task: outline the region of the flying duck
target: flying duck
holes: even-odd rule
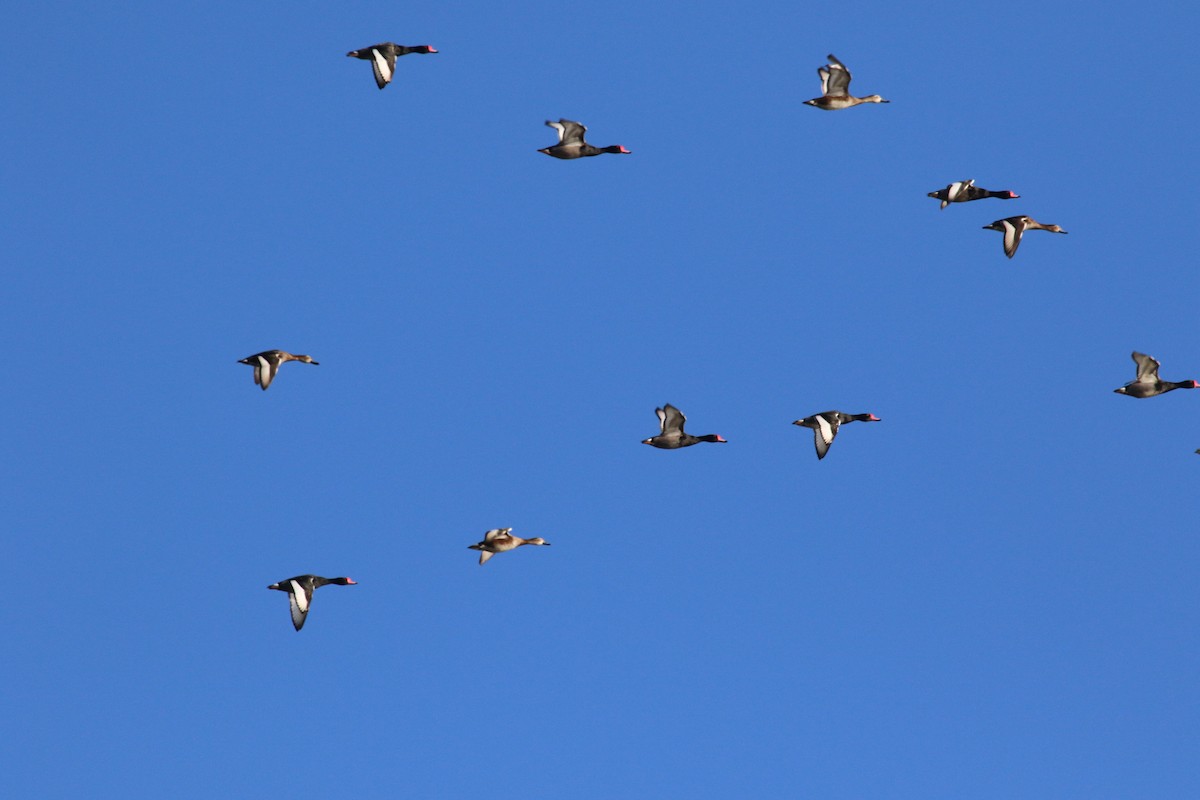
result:
[[[1020,196],[1009,190],[1003,190],[991,191],[974,186],[974,179],[963,181],[953,182],[943,189],[928,193],[928,197],[941,200],[940,208],[944,209],[951,203],[972,201],[992,197],[1002,199],[1016,199]]]
[[[289,596],[292,622],[296,631],[300,631],[303,626],[312,601],[312,596],[315,589],[328,584],[343,585],[356,585],[355,581],[347,577],[327,578],[310,574],[306,574],[287,579],[271,585],[266,588],[286,592]]]
[[[1027,216],[1021,215],[998,220],[982,228],[1004,232],[1003,246],[1006,256],[1011,259],[1014,255],[1026,230],[1043,230],[1055,233],[1068,234],[1060,226],[1053,224],[1048,225],[1040,223]]]
[[[855,421],[881,421],[878,417],[868,413],[851,415],[838,411],[827,411],[794,421],[792,424],[810,428],[814,430],[814,439],[817,456],[819,460],[824,458],[838,431],[841,424],[845,424]]]
[[[483,565],[495,554],[512,550],[523,545],[537,545],[550,546],[549,542],[540,537],[525,539],[511,535],[512,527],[507,528],[493,529],[486,532],[483,540],[477,544],[469,545],[468,549],[480,550],[479,564]]]
[[[544,125],[555,128],[558,133],[559,140],[557,144],[537,151],[560,159],[572,159],[590,156],[594,156],[604,153],[628,154],[632,152],[620,145],[614,145],[602,148],[598,148],[585,142],[583,137],[588,128],[581,123],[561,118],[558,122],[547,120]]]
[[[268,350],[242,359],[237,362],[254,366],[254,382],[265,391],[272,382],[281,364],[290,361],[298,361],[315,365],[320,364],[307,355],[295,355],[279,350]]]
[[[698,437],[684,433],[684,426],[686,419],[683,413],[670,404],[666,404],[661,408],[656,408],[655,412],[660,422],[660,434],[642,441],[642,443],[663,449],[674,449],[690,446],[700,442],[712,442],[727,443],[725,439],[718,435],[711,434]]]
[[[1145,354],[1134,351],[1131,356],[1137,366],[1136,379],[1113,392],[1139,398],[1152,397],[1176,389],[1194,389],[1199,387],[1196,380],[1188,380],[1181,382],[1161,381],[1158,375],[1160,363],[1152,357]]]
[[[822,96],[804,102],[804,104],[827,110],[838,110],[865,103],[890,103],[877,94],[863,97],[855,97],[849,94],[849,87],[852,76],[848,68],[833,55],[829,54],[827,58],[831,62],[829,66],[821,66],[817,70],[822,82]]]
[[[436,48],[426,45],[408,47],[390,42],[386,42],[361,49],[348,52],[346,56],[371,61],[373,68],[375,80],[379,89],[383,89],[392,81],[397,57],[412,53],[425,54],[437,53]]]

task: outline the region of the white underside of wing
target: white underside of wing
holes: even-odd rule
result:
[[[309,604],[307,595],[303,587],[297,581],[293,580],[289,582],[292,588],[292,595],[295,599],[297,605],[302,612],[307,612]]]
[[[823,459],[828,451],[830,445],[823,439],[819,429],[814,429],[814,442],[816,451],[819,459]]]
[[[555,129],[558,135],[558,141],[560,144],[564,141],[565,127],[562,123],[551,121],[547,121],[547,125]]]
[[[376,80],[380,87],[390,82],[393,76],[393,70],[389,65],[386,57],[378,49],[372,49],[373,64]]]
[[[302,587],[295,581],[290,582],[292,590],[289,594],[291,615],[294,627],[297,631],[301,629],[305,621],[308,608],[308,599]]]
[[[813,429],[814,431],[814,442],[816,451],[819,459],[823,459],[828,451],[830,445],[836,433],[835,429],[824,417],[817,415],[815,418],[816,424]]]
[[[258,358],[259,365],[256,369],[256,373],[257,381],[264,391],[267,389],[273,380],[275,374],[275,370],[270,361],[260,355]]]
[[[486,563],[494,554],[493,552],[484,550],[480,552],[479,564],[482,565]]]
[[[1020,241],[1021,228],[1008,221],[1004,221],[1004,249],[1006,254],[1011,258],[1015,253]]]
[[[835,434],[833,429],[829,422],[822,416],[817,416],[816,419],[818,426],[816,430],[826,445],[832,443]]]

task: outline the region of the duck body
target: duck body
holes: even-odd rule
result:
[[[805,101],[803,103],[823,110],[839,110],[866,103],[890,103],[877,94],[860,97],[855,97],[849,93],[849,87],[852,76],[848,68],[833,55],[828,54],[829,65],[819,67],[817,71],[822,83],[822,96]]]
[[[549,542],[540,537],[525,539],[511,535],[512,527],[507,528],[493,529],[486,532],[483,540],[467,548],[480,551],[479,565],[484,565],[494,554],[511,551],[523,545],[550,546]]]
[[[812,429],[814,433],[814,439],[817,456],[819,460],[823,459],[827,453],[842,424],[847,424],[854,421],[882,421],[877,417],[870,413],[858,414],[849,414],[835,410],[823,412],[796,420],[792,424]]]
[[[310,356],[301,354],[296,355],[280,350],[268,350],[242,359],[237,362],[254,367],[254,382],[264,391],[269,387],[282,364],[291,361],[298,361],[315,365],[320,365]]]
[[[1016,199],[1020,196],[1009,190],[987,190],[974,186],[974,179],[955,182],[940,190],[928,193],[928,197],[941,200],[941,209],[945,208],[951,203],[968,202],[987,198],[1010,199]]]
[[[347,577],[328,578],[310,574],[306,574],[287,579],[268,586],[268,589],[286,592],[289,596],[292,622],[296,631],[300,631],[303,626],[312,601],[313,592],[322,586],[331,584],[338,585],[356,585],[355,581]]]
[[[1054,233],[1068,234],[1057,224],[1043,224],[1025,215],[1019,215],[995,221],[989,225],[983,226],[983,229],[995,230],[1004,233],[1003,246],[1006,256],[1011,259],[1015,254],[1020,244],[1024,234],[1028,230],[1042,230]]]
[[[619,144],[601,148],[588,144],[584,139],[587,128],[581,123],[561,118],[558,122],[547,120],[544,124],[557,130],[559,139],[558,143],[549,147],[539,149],[538,152],[560,159],[567,160],[598,155],[606,153],[623,154],[628,154],[632,152]]]
[[[656,413],[660,422],[660,434],[642,441],[643,444],[647,444],[661,449],[676,449],[693,445],[701,442],[724,443],[728,441],[716,434],[712,434],[701,436],[694,436],[684,432],[684,426],[686,419],[682,412],[670,404],[666,404],[661,408],[656,408]]]
[[[393,80],[396,58],[412,53],[423,54],[438,53],[436,49],[428,45],[410,46],[399,45],[391,41],[348,52],[346,57],[353,57],[363,60],[371,61],[376,82],[379,89],[383,89]]]
[[[1194,380],[1178,382],[1162,381],[1158,375],[1160,364],[1156,359],[1145,354],[1134,351],[1131,356],[1137,366],[1135,380],[1115,390],[1116,393],[1138,398],[1153,397],[1177,389],[1193,389],[1198,388],[1198,383]]]

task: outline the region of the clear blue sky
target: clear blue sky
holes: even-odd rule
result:
[[[368,798],[1197,798],[1200,629],[1196,601],[1200,391],[1134,401],[1111,392],[1133,377],[1132,349],[1158,356],[1168,379],[1198,378],[1195,161],[1198,12],[1129,4],[743,4],[379,3],[261,3],[242,13],[214,3],[20,3],[4,24],[4,382],[4,730],[0,734],[0,793],[33,798],[334,796]],[[893,101],[830,114],[804,106],[831,51],[852,68],[853,90]],[[303,572],[354,577],[359,586],[322,588],[301,634],[269,583]],[[594,145],[624,144],[634,154],[563,162],[541,156],[559,116],[585,122]],[[385,40],[437,46],[439,55],[403,57],[386,91],[346,51]],[[665,401],[684,409],[692,432],[730,440],[669,453],[643,446]],[[792,419],[835,407],[884,419],[845,428],[824,462]],[[237,359],[270,347],[312,354],[321,366],[288,365],[265,394]],[[467,546],[498,525],[554,544],[501,555],[481,569]],[[986,223],[1021,212],[1071,233],[1030,233],[1012,262]],[[924,194],[966,177],[1022,197],[939,208]]]

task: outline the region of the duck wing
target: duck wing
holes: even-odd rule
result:
[[[295,630],[299,631],[303,627],[311,602],[313,587],[304,585],[292,578],[288,583],[290,588],[289,595],[291,616]]]
[[[486,531],[483,543],[488,545],[492,544],[498,540],[502,540],[509,537],[512,527],[507,528],[493,529]]]
[[[546,123],[560,130],[560,144],[568,145],[584,143],[584,135],[587,129],[585,126],[578,122],[565,119],[560,119],[558,123]]]
[[[281,362],[275,359],[270,359],[260,354],[255,365],[255,382],[265,391],[269,386],[273,380],[277,372]]]
[[[849,94],[849,88],[851,77],[850,70],[830,53],[827,57],[831,66],[819,68],[818,72],[822,79],[822,88],[824,96],[845,96]]]
[[[384,51],[377,47],[371,49],[373,71],[378,88],[382,90],[393,79],[396,56],[394,48],[388,48]]]
[[[1156,359],[1145,354],[1134,351],[1131,355],[1137,366],[1137,376],[1135,382],[1153,384],[1159,381],[1158,373],[1160,364]]]
[[[685,416],[681,411],[670,404],[665,404],[662,409],[656,409],[656,412],[659,416],[663,434],[669,435],[675,433],[682,434],[686,420]]]
[[[1026,226],[1024,218],[1018,217],[1004,219],[999,222],[1003,228],[1004,237],[1003,242],[1004,251],[1007,257],[1011,259],[1015,254],[1021,241]]]
[[[960,197],[965,194],[969,196],[969,190],[974,182],[972,178],[971,180],[955,182],[951,184],[947,187],[947,200],[954,203]]]
[[[814,439],[816,451],[819,460],[824,458],[837,433],[840,423],[836,416],[829,420],[823,413],[813,416]]]

